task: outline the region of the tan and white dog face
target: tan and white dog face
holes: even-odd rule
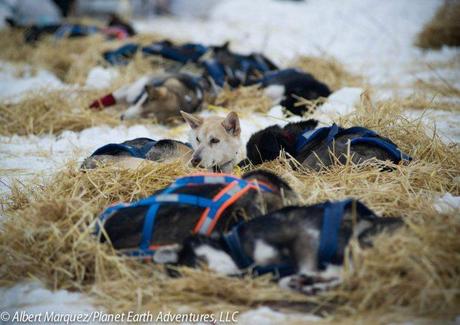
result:
[[[240,140],[241,130],[238,115],[234,112],[230,112],[225,118],[215,117],[201,118],[181,111],[182,116],[192,129],[189,135],[189,140],[194,150],[191,162],[193,166],[200,166],[209,169],[219,169],[223,172],[231,172],[239,157],[241,148],[241,138]]]

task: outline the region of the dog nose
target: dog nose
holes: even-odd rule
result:
[[[120,117],[120,119],[122,122],[125,118],[124,114],[123,113]]]
[[[193,157],[191,161],[191,163],[193,167],[197,167],[201,162],[201,158],[199,157]]]

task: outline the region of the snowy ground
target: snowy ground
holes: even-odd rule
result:
[[[332,55],[353,71],[364,75],[381,97],[405,96],[413,92],[413,82],[421,78],[428,80],[440,75],[456,86],[460,87],[460,71],[420,69],[426,65],[455,59],[460,60],[459,49],[445,48],[440,51],[423,52],[413,46],[414,36],[433,15],[442,0],[389,0],[385,1],[337,0],[309,0],[302,2],[251,0],[220,1],[209,14],[209,20],[164,18],[136,22],[136,27],[141,31],[150,31],[171,37],[210,44],[230,40],[232,49],[242,52],[261,51],[283,67],[297,55]],[[127,127],[123,125],[115,128],[95,127],[79,132],[65,132],[58,136],[0,137],[0,193],[8,192],[8,183],[15,178],[26,180],[38,175],[50,175],[70,160],[80,160],[100,146],[109,142],[118,142],[137,137],[166,138],[171,136],[171,131],[162,126],[138,125]],[[62,310],[85,311],[93,308],[86,298],[64,292],[51,293],[35,284],[20,284],[12,290],[2,289],[0,291],[1,310],[12,310],[19,308],[31,310]],[[63,87],[62,83],[49,72],[41,71],[33,77],[27,76],[18,78],[14,68],[6,63],[0,63],[0,100],[11,100],[27,90],[40,88]],[[447,111],[431,110],[424,115],[426,120],[435,121],[446,142],[460,142],[460,114]],[[343,112],[349,110],[359,99],[361,89],[350,88],[339,91],[331,97],[324,109],[330,112]],[[252,132],[265,126],[280,122],[280,108],[274,108],[268,116],[255,115],[242,121],[243,139],[247,139]],[[253,323],[261,321],[268,324],[288,320],[285,315],[264,308],[239,316],[242,323]],[[92,85],[107,82],[106,75],[100,69],[93,73],[88,83]],[[187,127],[173,134],[181,140],[185,140]],[[409,111],[410,117],[420,115],[421,111]],[[302,319],[300,315],[291,315],[289,320]]]

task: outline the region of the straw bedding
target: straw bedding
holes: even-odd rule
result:
[[[361,87],[365,88],[366,83],[363,77],[349,71],[338,61],[335,58],[327,56],[322,57],[306,56],[300,56],[290,63],[289,66],[297,67],[313,75],[317,79],[328,85],[333,92],[343,87]]]
[[[267,113],[273,105],[272,104],[272,99],[265,95],[263,89],[256,85],[240,88],[233,89],[226,87],[219,93],[214,103],[215,106],[225,107],[227,109],[238,112],[238,114],[243,115],[246,113],[256,112],[263,113]]]
[[[92,126],[103,124],[114,126],[120,123],[118,116],[107,111],[96,112],[92,111],[87,108],[92,99],[99,93],[95,91],[87,91],[71,89],[48,91],[44,90],[29,93],[16,103],[0,102],[0,134],[5,135],[11,135],[46,134],[50,133],[57,134],[65,130],[74,131],[79,131]]]
[[[353,242],[350,249],[354,268],[347,264],[344,282],[339,288],[315,297],[308,297],[280,289],[266,277],[256,279],[223,277],[203,270],[180,269],[184,277],[174,279],[167,277],[161,266],[134,261],[117,255],[107,244],[98,244],[92,233],[96,218],[103,208],[114,202],[135,200],[165,186],[177,177],[194,171],[179,162],[162,164],[150,163],[134,171],[122,170],[109,166],[81,174],[73,163],[42,186],[13,186],[11,195],[3,200],[5,219],[0,240],[0,285],[9,285],[25,278],[38,278],[51,288],[62,288],[87,292],[99,304],[111,311],[143,311],[176,310],[185,305],[197,312],[240,311],[263,304],[306,311],[328,311],[331,318],[353,321],[366,319],[397,320],[403,317],[444,318],[455,316],[460,305],[460,240],[460,220],[456,214],[441,215],[433,209],[433,196],[447,191],[459,196],[460,151],[457,147],[444,145],[435,133],[426,135],[424,126],[419,120],[411,121],[402,116],[399,103],[394,101],[373,104],[365,97],[356,112],[338,121],[346,126],[358,124],[371,128],[392,139],[406,152],[416,159],[407,166],[394,166],[393,172],[378,172],[371,162],[360,166],[338,165],[320,173],[291,169],[288,156],[261,166],[282,176],[300,193],[305,204],[349,197],[359,198],[378,213],[382,215],[403,217],[409,226],[392,236],[382,235],[374,249],[361,252]]]
[[[427,23],[419,34],[416,41],[416,45],[424,49],[438,49],[445,45],[448,46],[460,46],[460,3],[456,0],[445,0],[443,5],[438,9],[431,21]]]
[[[52,71],[58,78],[67,83],[75,83],[83,85],[90,70],[97,65],[107,65],[101,55],[104,51],[118,48],[125,41],[106,41],[102,35],[94,35],[86,37],[74,38],[66,38],[57,40],[50,36],[46,36],[34,45],[24,43],[22,31],[7,29],[0,31],[0,45],[2,49],[0,52],[0,58],[9,61],[27,64]],[[152,72],[156,71],[162,67],[162,61],[155,60],[137,55],[135,60],[129,63],[127,67],[122,67],[120,77],[124,82],[133,80],[132,76],[126,76],[126,72],[137,77],[146,72]],[[159,35],[153,34],[140,34],[130,38],[130,42],[146,45],[158,40],[162,39]]]

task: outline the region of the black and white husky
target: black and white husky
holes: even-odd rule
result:
[[[329,202],[308,206],[290,206],[250,220],[237,226],[229,233],[208,237],[196,235],[185,240],[182,246],[174,251],[168,250],[158,253],[157,259],[161,260],[162,253],[168,256],[175,264],[196,267],[204,264],[211,270],[228,275],[240,275],[247,272],[258,273],[272,272],[281,276],[280,286],[302,291],[309,295],[338,285],[341,281],[341,273],[344,262],[346,249],[352,239],[356,239],[361,247],[366,248],[371,247],[375,236],[385,231],[393,231],[404,223],[400,218],[378,217],[362,203],[351,199],[337,202]]]

